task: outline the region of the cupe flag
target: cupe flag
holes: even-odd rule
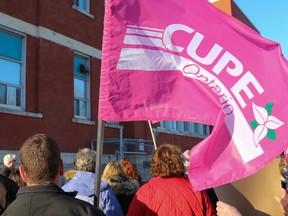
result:
[[[256,32],[234,18],[217,9],[206,0],[106,0],[105,13],[99,105],[99,119],[107,121],[126,121],[149,120],[153,121],[172,120],[203,123],[214,126],[211,135],[191,149],[189,173],[189,179],[194,190],[201,190],[225,184],[248,176],[255,173],[278,156],[288,145],[288,62],[282,55],[280,45],[275,42],[264,38]]]

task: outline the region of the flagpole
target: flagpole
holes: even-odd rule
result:
[[[156,151],[157,147],[155,137],[153,131],[152,125],[150,120],[148,120],[148,122],[151,134],[154,146],[154,147]]]
[[[104,136],[104,128],[105,124],[103,120],[98,120],[97,140],[96,156],[95,175],[94,195],[94,207],[95,205],[98,209],[99,208],[100,190],[101,175],[102,161],[103,144]]]

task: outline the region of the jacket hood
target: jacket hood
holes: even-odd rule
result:
[[[74,191],[78,192],[79,195],[86,196],[91,196],[94,194],[95,180],[95,174],[90,172],[82,171],[77,171],[73,178],[64,185],[62,187],[63,190],[66,191]],[[102,181],[101,180],[100,187],[100,192],[101,192],[108,189],[110,187],[106,182]]]
[[[130,181],[120,176],[116,176],[111,178],[110,179],[110,183],[109,181],[110,186],[114,192],[116,196],[124,194],[128,196],[130,195],[134,195],[136,193],[137,189]]]

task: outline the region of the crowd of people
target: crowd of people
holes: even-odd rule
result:
[[[74,163],[74,168],[65,172],[63,162],[60,156],[60,152],[57,142],[51,137],[45,134],[35,134],[26,140],[21,147],[19,153],[20,164],[19,169],[15,169],[16,161],[16,154],[6,154],[3,159],[4,166],[0,171],[0,215],[8,216],[55,215],[83,216],[88,215],[125,216],[144,216],[165,215],[186,216],[191,215],[202,216],[212,216],[216,215],[229,216],[241,216],[240,211],[227,203],[215,200],[208,191],[194,191],[187,177],[189,162],[189,150],[182,153],[179,147],[169,144],[160,145],[153,153],[150,172],[153,177],[147,182],[142,182],[141,176],[136,166],[128,157],[118,161],[111,161],[106,164],[101,177],[99,198],[95,196],[95,178],[96,152],[88,148],[82,148],[75,154]],[[282,197],[274,197],[278,201],[284,212],[288,212],[288,195],[285,189]],[[61,185],[61,176],[65,177],[66,183]],[[94,202],[99,199],[99,205]]]

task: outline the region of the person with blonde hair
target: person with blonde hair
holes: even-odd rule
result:
[[[115,194],[119,203],[125,216],[127,212],[130,204],[138,188],[131,183],[125,175],[125,174],[122,167],[119,162],[115,161],[110,161],[105,167],[103,171],[102,177],[101,179],[109,184],[111,188]]]
[[[154,153],[152,159],[150,172],[153,177],[149,181],[139,188],[133,199],[129,208],[127,216],[141,216],[156,215],[163,216],[170,215],[185,216],[189,215],[206,216],[215,216],[216,214],[215,210],[212,205],[206,192],[204,191],[193,191],[192,187],[189,181],[185,176],[185,169],[180,149],[176,146],[170,144],[166,144],[159,147]]]

